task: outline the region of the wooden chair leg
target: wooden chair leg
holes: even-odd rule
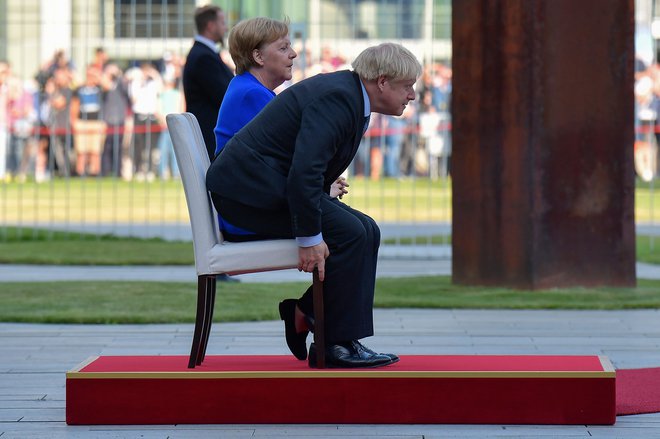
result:
[[[203,338],[201,344],[201,349],[197,364],[198,366],[204,361],[212,325],[214,312],[217,284],[216,276],[209,276],[207,280],[207,305],[206,312],[205,329],[203,332]]]
[[[198,276],[198,286],[197,305],[195,327],[190,356],[189,359],[188,368],[193,368],[197,365],[197,360],[201,345],[203,328],[204,328],[205,310],[207,298],[206,276]]]
[[[323,293],[323,284],[319,278],[318,270],[315,268],[313,272],[313,299],[314,317],[315,321],[314,326],[314,341],[316,349],[316,354],[317,368],[321,369],[325,369],[325,333],[324,316]]]

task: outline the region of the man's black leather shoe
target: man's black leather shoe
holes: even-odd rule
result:
[[[400,360],[398,356],[394,354],[388,353],[380,353],[380,355],[384,355],[389,357],[392,361],[392,363],[396,363]],[[373,354],[377,354],[377,353],[367,347],[363,345],[358,341],[354,342],[357,343],[361,345],[363,350],[369,353]]]
[[[344,343],[327,346],[325,359],[327,368],[364,368],[385,366],[393,363],[392,359],[386,355],[376,353],[367,349],[357,341],[353,341]],[[316,347],[313,342],[310,347],[309,358],[309,365],[312,369],[317,367],[316,354]]]
[[[285,336],[288,347],[295,357],[300,360],[305,360],[307,357],[307,350],[306,341],[309,331],[297,332],[295,326],[295,310],[297,303],[297,299],[287,299],[279,303],[279,311],[281,319],[285,322]]]

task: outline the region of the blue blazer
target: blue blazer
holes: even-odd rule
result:
[[[358,75],[349,70],[317,75],[297,83],[280,93],[251,121],[229,140],[222,152],[218,155],[207,172],[207,188],[221,197],[266,210],[288,209],[291,215],[294,236],[314,236],[321,232],[321,219],[320,200],[322,195],[329,192],[330,186],[348,166],[357,152],[366,119],[364,115],[364,100]]]
[[[213,131],[217,121],[218,112],[229,83],[234,76],[232,72],[221,60],[218,54],[202,43],[195,41],[187,57],[183,72],[183,87],[187,111],[195,115],[199,123],[209,156],[212,160],[216,148],[214,135]]]

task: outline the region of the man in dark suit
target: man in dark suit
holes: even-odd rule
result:
[[[209,168],[206,180],[216,209],[233,224],[256,233],[244,239],[287,238],[295,237],[299,245],[299,271],[312,272],[316,266],[324,283],[324,304],[326,315],[327,364],[336,367],[370,367],[386,365],[398,360],[395,354],[379,354],[363,346],[358,340],[373,335],[373,301],[380,232],[374,220],[329,195],[331,185],[349,165],[356,152],[371,112],[400,116],[409,102],[415,98],[414,84],[421,73],[421,67],[414,55],[400,45],[385,43],[365,50],[353,62],[353,70],[317,75],[295,84],[278,95],[247,125],[232,138]],[[298,301],[290,299],[280,303],[280,314],[285,323],[287,343],[296,357],[302,360],[307,357],[306,337],[313,320],[311,286]],[[310,367],[316,364],[315,347],[312,343],[309,354]]]
[[[217,121],[218,112],[229,84],[234,75],[230,69],[221,60],[217,44],[222,44],[227,29],[224,13],[218,6],[208,5],[197,8],[194,16],[197,33],[194,43],[187,57],[183,72],[183,87],[187,111],[195,115],[199,123],[209,157],[213,160],[215,153],[216,143],[213,131]],[[238,281],[225,274],[221,274],[217,276],[217,281]]]
[[[183,86],[187,110],[196,116],[200,126],[209,156],[212,160],[216,148],[213,130],[216,124],[219,109],[226,90],[233,76],[232,71],[222,62],[216,43],[222,43],[227,28],[224,13],[218,6],[208,5],[195,9],[195,24],[198,33],[195,37],[195,41],[187,57],[183,72]]]

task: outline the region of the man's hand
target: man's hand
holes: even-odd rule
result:
[[[337,198],[342,199],[343,195],[348,193],[347,187],[350,187],[345,178],[340,176],[331,186],[330,191],[330,198]]]
[[[310,247],[299,247],[299,256],[298,271],[313,272],[314,268],[318,268],[320,282],[324,280],[325,266],[325,260],[330,254],[326,242],[322,241],[318,244]]]

